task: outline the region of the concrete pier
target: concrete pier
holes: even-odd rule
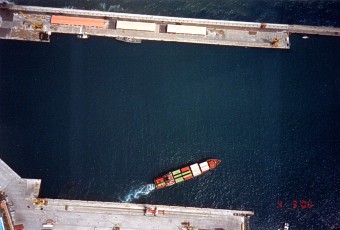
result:
[[[215,20],[180,18],[159,16],[132,14],[66,9],[44,7],[22,6],[14,5],[0,11],[0,38],[7,39],[37,41],[49,41],[50,34],[59,33],[91,36],[116,37],[125,37],[143,40],[192,43],[235,46],[251,47],[289,49],[289,40],[288,25],[268,24]],[[51,23],[51,16],[56,15],[77,17],[91,19],[105,19],[106,28],[99,28],[75,25],[59,25]],[[149,31],[118,29],[116,27],[118,21],[125,21],[147,23],[151,23],[155,24],[155,30],[151,32]],[[169,25],[199,27],[204,28],[206,32],[200,35],[188,33],[174,33],[166,31]],[[34,28],[34,23],[44,24],[41,28]]]
[[[6,193],[7,197],[5,201],[7,205],[12,221],[14,225],[23,224],[25,228],[35,230],[44,229],[67,230],[105,230],[120,229],[147,230],[158,229],[162,230],[189,229],[221,229],[236,230],[247,229],[249,217],[255,213],[248,211],[242,211],[187,207],[141,204],[87,201],[55,199],[40,199],[41,203],[37,202],[41,181],[36,179],[25,179],[16,174],[13,170],[0,159],[0,190]],[[158,215],[145,215],[146,208],[156,208],[160,211]]]
[[[286,49],[290,49],[290,44],[289,35],[292,33],[297,33],[305,35],[312,34],[332,36],[340,36],[340,28],[280,24],[214,20],[172,17],[134,14],[108,12],[55,8],[45,7],[10,5],[4,5],[0,3],[0,39],[7,39],[46,42],[50,41],[50,36],[55,33],[70,34],[75,34],[82,38],[87,38],[90,36],[98,36],[116,38],[125,38],[137,40],[144,40],[193,43],[217,45],[267,48]],[[103,20],[104,27],[100,27],[70,23],[63,24],[53,23],[50,18],[54,16],[61,17],[72,17],[84,20]],[[138,23],[141,28],[117,28],[117,23]],[[146,30],[145,25],[154,26],[154,30]]]

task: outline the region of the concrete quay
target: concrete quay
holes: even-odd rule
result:
[[[8,165],[0,159],[0,191],[5,192],[7,196],[5,200],[14,225],[23,224],[25,229],[34,230],[47,229],[62,230],[111,230],[116,229],[144,230],[160,229],[164,230],[187,229],[197,230],[220,229],[237,230],[248,229],[248,225],[249,217],[255,214],[249,211],[243,211],[216,209],[173,206],[142,204],[123,203],[107,202],[54,199],[38,199],[41,181],[36,179],[25,179],[16,174]],[[158,215],[145,215],[146,208],[155,208],[157,205]],[[44,202],[39,204],[39,200]]]
[[[84,37],[93,36],[99,36],[115,38],[130,38],[144,40],[192,43],[217,45],[251,47],[266,48],[289,49],[290,45],[289,40],[288,25],[230,21],[201,19],[181,18],[160,16],[133,14],[67,9],[46,7],[24,6],[13,5],[7,8],[0,9],[0,39],[9,39],[48,42],[51,35],[55,33],[74,34]],[[87,26],[55,24],[51,23],[51,15],[63,16],[67,16],[90,19],[101,19],[105,20],[105,28],[99,28]],[[155,24],[155,31],[147,31],[132,29],[120,29],[116,27],[118,21],[149,23]],[[192,31],[177,33],[167,31],[168,26],[174,26],[194,27],[199,27],[205,30],[205,34],[192,34]],[[40,28],[34,28],[34,23],[44,25]]]

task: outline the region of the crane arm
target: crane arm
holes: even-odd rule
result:
[[[42,29],[43,27],[43,23],[37,23],[27,17],[27,15],[26,15],[22,12],[20,11],[19,13],[29,22],[32,24],[33,24],[35,30],[36,29]]]

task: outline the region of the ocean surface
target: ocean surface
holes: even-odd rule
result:
[[[146,42],[137,45],[121,43],[110,39],[93,37],[84,41],[68,35],[53,35],[50,44],[0,40],[0,157],[22,177],[42,179],[41,197],[144,203],[244,210],[252,210],[256,213],[250,220],[252,230],[277,230],[283,222],[288,222],[293,230],[324,230],[340,223],[339,211],[340,95],[340,38],[313,36],[306,40],[297,35],[291,36],[292,50],[275,50],[172,43]],[[18,4],[49,6],[191,17],[333,26],[339,26],[339,1],[191,1],[149,0],[141,1],[62,1],[16,0]],[[180,166],[211,157],[220,158],[223,162],[216,170],[190,181],[159,191],[150,191],[148,186],[156,176]],[[309,201],[312,207],[303,208],[303,201]]]

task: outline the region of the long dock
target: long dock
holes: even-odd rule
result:
[[[138,41],[147,40],[169,42],[178,42],[232,46],[285,49],[290,49],[290,44],[289,35],[292,33],[297,33],[305,35],[312,34],[332,36],[340,36],[340,28],[307,26],[280,24],[214,20],[171,17],[147,15],[107,12],[32,6],[24,6],[0,3],[0,39],[26,40],[28,41],[49,42],[51,35],[55,33],[68,34],[74,34],[81,38],[87,38],[90,36],[98,36],[125,39],[125,41]]]
[[[19,230],[21,225],[26,229],[32,229],[36,230],[43,229],[66,230],[117,230],[121,229],[140,230],[149,230],[158,229],[163,230],[188,229],[215,229],[242,230],[248,229],[249,217],[255,214],[250,211],[243,211],[173,206],[142,204],[88,201],[55,199],[44,199],[38,198],[40,188],[41,180],[37,179],[26,179],[22,178],[11,169],[5,162],[0,159],[0,191],[5,195],[1,202],[6,204],[6,213],[10,213],[8,223],[12,222]],[[147,209],[155,209],[157,206],[158,215],[145,215]]]

